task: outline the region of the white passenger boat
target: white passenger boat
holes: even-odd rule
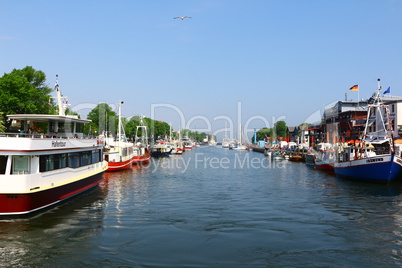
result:
[[[57,100],[59,109],[59,115],[37,114],[22,114],[6,115],[9,119],[20,125],[21,133],[0,133],[0,215],[14,215],[30,213],[58,203],[92,188],[98,185],[107,166],[107,162],[103,161],[103,140],[97,137],[87,137],[83,135],[84,124],[92,121],[80,119],[76,116],[65,115],[65,106],[63,105],[58,83],[56,83]],[[48,130],[45,132],[39,132],[39,128]]]

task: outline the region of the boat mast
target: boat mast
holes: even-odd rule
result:
[[[170,134],[169,141],[172,141],[172,124],[171,123],[169,124],[170,128]]]
[[[122,125],[121,120],[121,105],[125,102],[121,101],[120,101],[118,109],[118,121],[119,119],[118,128],[118,141],[122,140],[121,139],[121,123]]]
[[[58,75],[56,75],[56,82],[55,84],[56,96],[58,107],[60,117],[61,116],[65,116],[65,112],[62,101],[62,98],[58,82]]]

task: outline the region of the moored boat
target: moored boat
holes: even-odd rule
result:
[[[271,153],[271,159],[276,161],[283,160],[284,160],[284,159],[281,153],[277,150],[273,151]]]
[[[16,114],[6,116],[11,120],[20,124],[21,133],[0,133],[0,215],[18,215],[34,212],[56,204],[94,187],[103,179],[102,175],[107,167],[107,162],[103,161],[103,152],[104,140],[100,137],[90,137],[83,134],[83,125],[92,121],[80,119],[76,116],[66,115],[58,83],[56,82],[56,97],[59,111],[58,115],[38,114]],[[47,133],[41,131],[39,125],[46,125]]]
[[[289,158],[288,160],[294,162],[302,162],[303,160],[303,158],[301,154],[291,154],[290,153]]]
[[[378,89],[368,103],[367,118],[364,131],[360,141],[359,145],[342,144],[337,147],[337,160],[334,165],[334,170],[337,175],[354,180],[379,183],[388,183],[396,179],[401,171],[401,166],[402,160],[399,154],[395,153],[396,149],[392,132],[392,127],[390,113],[387,105],[384,105],[380,97],[380,79],[378,79]]]
[[[106,138],[105,153],[105,159],[108,163],[107,171],[118,171],[126,169],[131,168],[133,162],[134,156],[134,144],[128,141],[124,133],[124,130],[122,125],[121,116],[121,105],[124,103],[122,102],[119,103],[118,132],[116,139],[111,134]]]
[[[148,136],[147,127],[144,123],[142,118],[141,116],[139,125],[136,128],[135,139],[135,143],[133,148],[134,154],[132,163],[135,164],[144,164],[149,162],[151,157],[151,153],[148,147]]]
[[[172,152],[173,148],[166,143],[168,142],[163,141],[159,141],[159,142],[151,147],[151,153],[152,157],[166,157],[170,156],[171,152]]]
[[[315,166],[316,158],[317,155],[316,152],[311,151],[306,154],[306,165],[314,167]]]
[[[317,144],[319,148],[316,157],[315,164],[315,168],[322,170],[324,170],[333,171],[336,158],[335,151],[332,147],[331,144],[326,143]]]

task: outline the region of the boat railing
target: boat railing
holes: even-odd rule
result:
[[[96,139],[100,138],[97,136],[82,136],[80,137],[77,135],[69,137],[64,136],[60,136],[56,134],[55,135],[40,133],[33,133],[35,134],[29,133],[19,133],[8,132],[4,133],[0,133],[0,138],[4,137],[11,138],[22,138],[41,139],[89,139]]]

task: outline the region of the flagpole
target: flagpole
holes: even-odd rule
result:
[[[358,110],[360,107],[360,86],[358,89]]]

